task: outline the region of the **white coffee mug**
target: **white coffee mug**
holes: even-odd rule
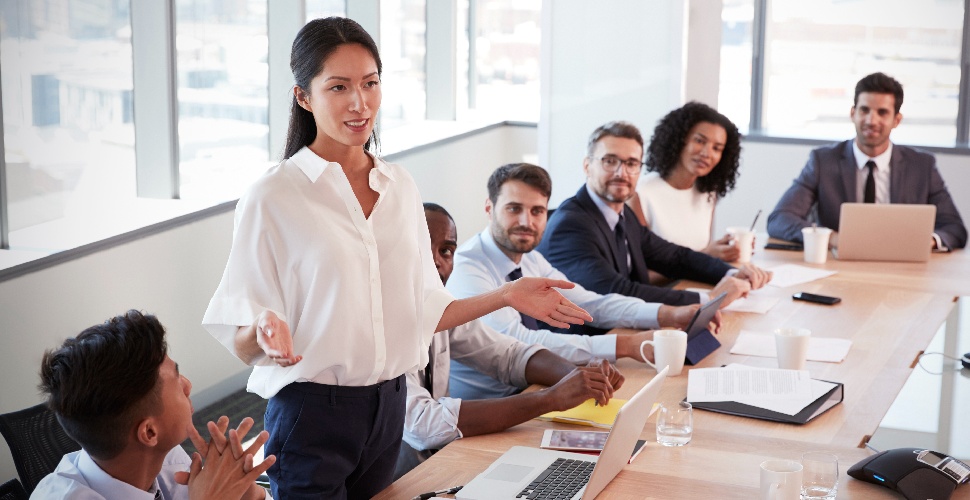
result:
[[[803,244],[804,252],[804,262],[811,263],[822,264],[826,262],[827,258],[829,241],[832,231],[831,229],[823,227],[807,227],[802,229]]]
[[[726,232],[732,236],[732,240],[739,251],[739,256],[736,262],[745,263],[750,262],[753,248],[755,233],[746,227],[736,226],[726,227]]]
[[[760,470],[760,499],[765,500],[799,500],[803,476],[803,467],[801,463],[791,460],[768,460],[761,463]]]
[[[687,346],[687,333],[680,330],[658,330],[654,332],[653,340],[648,340],[641,343],[640,348],[641,355],[648,365],[660,372],[665,366],[669,367],[667,377],[680,375],[683,369]],[[655,364],[647,361],[643,349],[648,344],[653,345]]]
[[[780,328],[775,330],[774,338],[776,347],[776,352],[778,363],[778,367],[783,369],[804,370],[806,362],[811,332],[810,330],[802,328]]]

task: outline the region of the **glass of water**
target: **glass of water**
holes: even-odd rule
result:
[[[664,446],[683,446],[690,442],[692,435],[692,407],[690,403],[684,402],[680,402],[673,405],[661,405],[658,410],[657,423],[656,421],[657,442]]]
[[[832,499],[836,497],[839,476],[838,467],[838,459],[836,455],[829,453],[813,451],[802,454],[803,476],[801,495],[801,500],[818,499]]]

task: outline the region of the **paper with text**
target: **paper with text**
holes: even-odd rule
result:
[[[745,402],[745,400],[804,400],[810,398],[812,393],[811,379],[808,371],[752,368],[748,369],[726,368],[696,368],[688,371],[688,383],[687,398],[688,402],[719,402],[726,401]]]
[[[730,305],[723,309],[725,311],[744,312],[761,314],[765,314],[781,300],[776,297],[769,297],[756,295],[753,291],[747,297],[736,299]]]

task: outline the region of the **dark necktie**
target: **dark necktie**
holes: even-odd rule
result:
[[[627,241],[625,235],[623,215],[621,215],[614,229],[615,242],[617,246],[619,259],[618,267],[621,274],[625,276],[629,275]]]
[[[162,493],[161,495],[160,489],[156,489],[155,492],[154,496],[154,500],[163,500]]]
[[[522,325],[531,330],[540,330],[538,323],[536,319],[523,313],[520,313]],[[514,281],[522,277],[523,275],[520,268],[517,268],[510,272],[507,277],[507,281]]]
[[[875,203],[876,199],[875,196],[876,190],[875,185],[874,172],[876,165],[871,159],[864,165],[869,169],[864,191],[864,203]]]
[[[435,360],[434,357],[434,346],[432,341],[432,345],[429,348],[429,361],[425,369],[424,375],[425,381],[425,387],[430,395],[434,398],[433,375],[433,368]],[[443,336],[448,334],[446,332],[442,332]]]

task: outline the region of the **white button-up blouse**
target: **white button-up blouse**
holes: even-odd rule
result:
[[[304,359],[291,367],[281,367],[265,356],[257,359],[247,389],[268,399],[289,383],[306,381],[343,386],[367,386],[427,365],[430,340],[447,305],[453,300],[441,283],[432,259],[430,240],[419,192],[411,176],[402,168],[375,158],[375,167],[369,172],[369,184],[380,195],[370,217],[366,219],[341,166],[304,148],[263,175],[238,202],[236,209],[232,248],[224,274],[203,318],[203,326],[235,355],[234,338],[239,326],[250,325],[265,309],[275,312],[290,328],[296,353]]]

